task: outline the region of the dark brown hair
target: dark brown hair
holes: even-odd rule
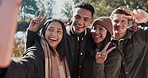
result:
[[[112,12],[110,16],[112,19],[113,14],[123,14],[127,16],[130,16],[130,14],[122,10],[124,9],[121,7],[118,8],[112,11]]]

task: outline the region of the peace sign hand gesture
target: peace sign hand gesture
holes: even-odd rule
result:
[[[96,57],[95,55],[96,59],[96,63],[100,64],[104,63],[104,62],[107,58],[108,54],[114,49],[117,47],[113,47],[107,50],[107,49],[109,46],[111,42],[110,42],[108,43],[107,44],[104,49],[100,52],[97,52]]]
[[[42,11],[40,11],[39,15],[31,20],[30,24],[29,25],[28,30],[35,32],[38,32],[39,31],[41,27],[40,26],[42,22],[43,24],[43,22],[46,18],[48,16],[43,16],[45,17],[41,18],[42,14]]]
[[[137,23],[144,23],[148,22],[148,13],[145,11],[141,9],[131,11],[124,8],[123,11],[124,11],[130,14],[132,16],[124,16],[126,15],[122,16],[125,18],[132,19]]]

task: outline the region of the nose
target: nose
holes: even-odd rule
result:
[[[82,17],[81,19],[78,20],[78,24],[83,24],[84,21]]]
[[[55,31],[51,33],[51,36],[56,36],[57,32],[56,33]]]

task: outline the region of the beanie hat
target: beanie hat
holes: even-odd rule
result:
[[[93,26],[96,25],[100,25],[104,27],[112,36],[113,34],[113,27],[111,21],[112,20],[108,17],[100,17],[94,20],[96,21],[93,22]]]

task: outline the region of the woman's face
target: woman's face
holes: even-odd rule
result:
[[[105,39],[107,32],[107,31],[103,26],[99,25],[94,25],[91,32],[92,32],[92,36],[94,40],[95,43],[99,43],[103,42],[104,38]]]
[[[59,44],[62,39],[63,35],[63,31],[62,26],[59,22],[51,22],[48,26],[45,33],[45,37],[48,42],[52,48],[56,49],[57,45]]]

